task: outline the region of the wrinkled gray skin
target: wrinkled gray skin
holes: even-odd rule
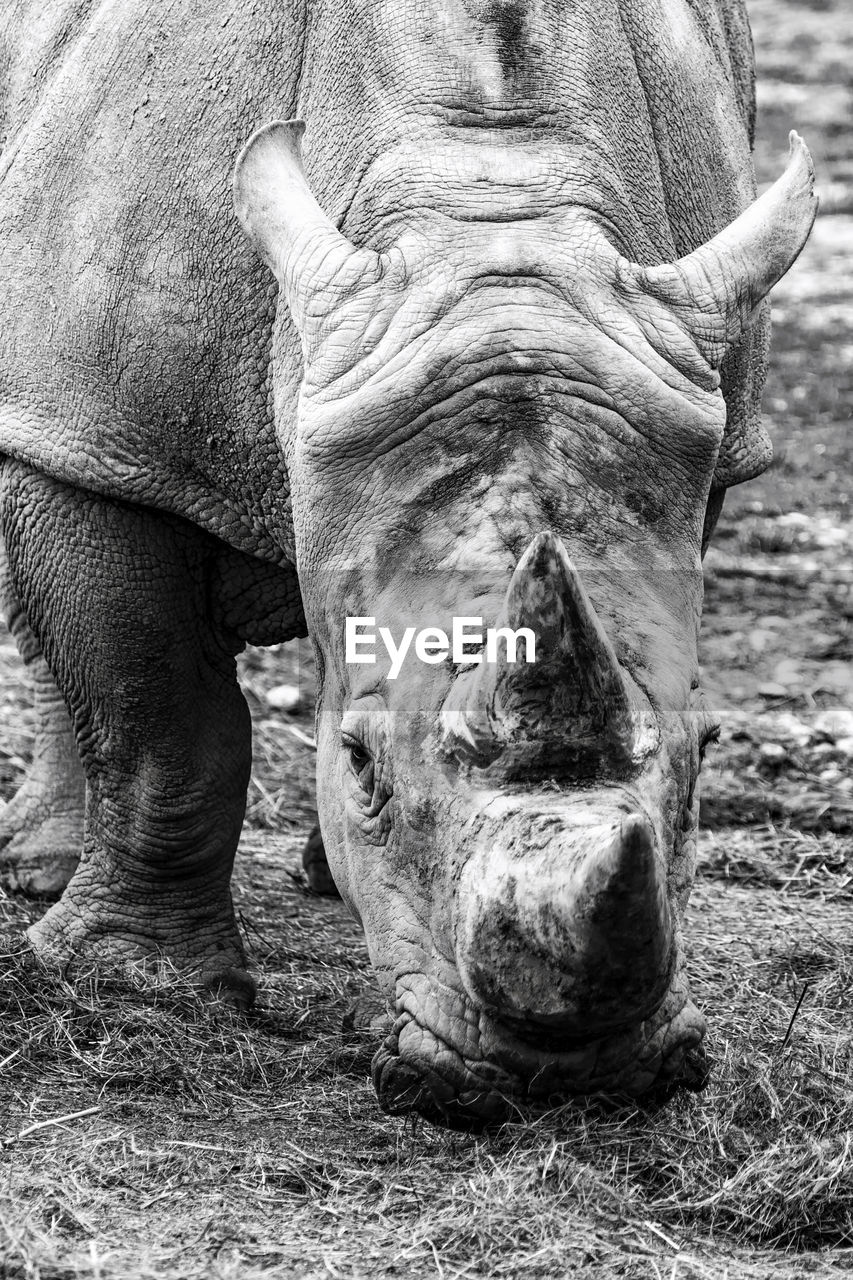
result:
[[[778,187],[705,252],[701,248],[751,204],[751,50],[745,15],[737,2],[395,0],[239,7],[189,0],[147,7],[126,1],[98,5],[8,3],[2,57],[6,143],[0,164],[0,446],[5,452],[1,509],[18,634],[45,658],[71,714],[87,784],[83,857],[63,897],[30,932],[43,954],[138,959],[163,952],[239,1002],[252,997],[228,892],[250,764],[249,718],[234,676],[238,649],[310,633],[319,659],[318,798],[327,858],[343,896],[360,918],[394,1025],[373,1068],[381,1103],[465,1126],[502,1116],[511,1098],[645,1088],[683,1075],[704,1023],[686,994],[680,923],[693,876],[700,747],[712,728],[697,686],[702,547],[728,487],[762,470],[770,451],[757,417],[766,346],[764,296],[798,253],[815,212],[807,156],[800,144]],[[537,674],[410,660],[393,683],[386,667],[344,663],[343,617],[370,614],[389,627],[449,625],[454,613],[536,625],[545,661]],[[239,158],[234,219],[227,182],[239,147],[259,124],[305,119],[304,175],[297,126],[263,129]],[[25,805],[16,838],[34,840]]]

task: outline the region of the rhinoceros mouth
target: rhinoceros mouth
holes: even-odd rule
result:
[[[600,1096],[637,1097],[655,1090],[679,1085],[695,1091],[705,1086],[708,1072],[701,1044],[705,1031],[704,1019],[677,976],[653,1013],[621,1031],[563,1048],[551,1043],[538,1043],[517,1035],[507,1023],[473,1009],[461,995],[431,981],[415,1006],[409,985],[397,1003],[404,1006],[372,1063],[373,1082],[382,1109],[393,1116],[417,1111],[431,1122],[455,1129],[476,1130],[506,1121],[522,1107],[556,1107],[572,1098]],[[426,1010],[444,1012],[440,1020],[455,1029],[453,1035],[435,1029],[436,1016],[425,1017]]]

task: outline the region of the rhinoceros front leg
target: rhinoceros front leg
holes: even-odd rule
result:
[[[72,714],[77,745],[88,785],[82,857],[62,898],[29,932],[36,951],[63,964],[82,956],[116,962],[165,958],[238,1002],[250,1001],[253,991],[233,913],[228,884],[243,817],[251,759],[250,717],[237,683],[234,655],[243,646],[215,626],[210,615],[210,576],[218,553],[216,541],[187,523],[75,490],[10,461],[4,466],[2,515],[12,582]]]
[[[85,778],[78,757],[67,709],[10,581],[4,546],[0,539],[0,602],[8,627],[23,660],[32,695],[35,730],[32,759],[26,778],[11,801],[0,812],[0,866],[8,886],[34,896],[57,898],[68,883],[78,863],[83,837],[85,798]]]

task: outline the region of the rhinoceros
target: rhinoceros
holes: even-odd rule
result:
[[[697,637],[702,598],[701,555],[729,487],[762,471],[771,452],[758,415],[768,337],[765,297],[801,251],[816,212],[811,159],[795,133],[783,176],[757,200],[750,154],[754,109],[751,39],[741,0],[255,0],[7,2],[4,34],[0,352],[0,441],[9,610],[31,662],[44,662],[70,713],[87,787],[83,855],[62,897],[29,932],[39,954],[120,962],[164,955],[239,1005],[253,996],[228,889],[250,770],[250,722],[234,671],[240,648],[310,635],[318,668],[318,805],[327,860],[344,900],[362,923],[390,1023],[372,1070],[381,1106],[467,1127],[499,1119],[516,1100],[644,1091],[696,1079],[704,1020],[689,997],[681,928],[694,871],[700,759],[716,725],[699,688]],[[66,743],[60,730],[18,813],[39,822],[47,875],[51,842],[43,823],[78,805]],[[394,671],[387,647],[365,648],[371,630],[416,647]],[[42,672],[43,701],[55,725],[56,696]],[[345,641],[353,626],[366,644],[350,657]],[[442,644],[459,622],[469,644]]]

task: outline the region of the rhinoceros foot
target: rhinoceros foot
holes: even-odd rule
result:
[[[252,1006],[257,986],[246,968],[245,954],[231,907],[195,892],[192,903],[175,900],[119,903],[101,882],[88,883],[87,868],[81,865],[61,900],[27,931],[28,940],[41,963],[70,975],[92,967],[136,980],[149,975],[159,983],[173,974],[176,981],[188,981],[213,997],[243,1011]]]
[[[314,892],[324,896],[341,896],[330,871],[319,826],[315,826],[309,835],[302,850],[302,863],[304,872],[309,885]]]
[[[463,996],[434,981],[406,979],[406,989],[398,993],[398,1006],[403,1006],[391,1032],[373,1059],[372,1076],[381,1107],[392,1115],[416,1111],[434,1123],[474,1132],[509,1118],[522,1105],[554,1107],[576,1096],[637,1097],[683,1087],[696,1091],[704,1086],[708,1075],[701,1047],[706,1022],[687,994],[682,974],[677,971],[661,1004],[651,1016],[614,1034],[583,1042],[548,1043],[532,1034],[527,1038],[497,1018],[471,1008]]]
[[[368,988],[350,1005],[342,1019],[342,1036],[346,1039],[364,1036],[371,1036],[376,1038],[385,1037],[392,1033],[394,1026],[394,1020],[388,1012],[385,1003],[380,994],[375,988]]]
[[[35,779],[29,779],[0,813],[0,879],[7,889],[31,896],[55,900],[61,895],[77,866],[82,845],[84,819],[82,798],[75,795],[51,794]]]

